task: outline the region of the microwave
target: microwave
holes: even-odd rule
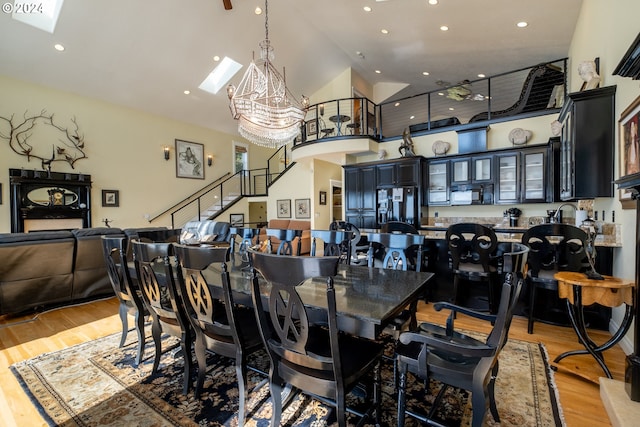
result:
[[[451,190],[450,205],[472,205],[493,204],[493,185],[486,185],[467,185],[453,186]]]

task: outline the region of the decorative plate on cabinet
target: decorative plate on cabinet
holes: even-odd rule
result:
[[[450,148],[450,143],[440,140],[438,140],[434,142],[432,146],[432,150],[435,155],[443,155],[447,153]]]

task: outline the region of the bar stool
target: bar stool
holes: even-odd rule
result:
[[[587,237],[585,231],[572,225],[560,224],[541,224],[530,228],[523,234],[522,243],[529,247],[527,284],[529,288],[528,333],[533,334],[534,319],[561,326],[569,326],[570,323],[566,307],[560,300],[558,296],[558,283],[554,276],[558,271],[570,271],[577,272],[586,271],[589,267],[585,249]],[[545,290],[548,295],[545,314],[555,316],[555,319],[541,317],[535,313],[536,303],[539,289]]]
[[[473,282],[486,282],[488,287],[488,300],[490,313],[496,313],[498,305],[495,289],[498,285],[498,279],[497,260],[494,255],[498,244],[496,235],[493,229],[482,224],[468,223],[451,224],[447,230],[446,235],[451,261],[451,265],[454,275],[454,304],[459,305],[460,281]]]

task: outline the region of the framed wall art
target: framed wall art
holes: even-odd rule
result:
[[[230,222],[231,226],[238,227],[242,227],[244,224],[244,214],[240,213],[236,214],[230,214]]]
[[[277,218],[291,218],[291,201],[292,200],[289,199],[285,200],[277,200]]]
[[[295,201],[296,217],[298,219],[305,219],[310,218],[310,199],[296,199]]]
[[[191,142],[175,139],[176,165],[176,176],[181,178],[204,179],[204,144]]]
[[[105,207],[119,207],[119,190],[102,190],[102,206]]]
[[[619,122],[619,142],[620,164],[620,176],[622,177],[635,174],[640,173],[640,140],[638,127],[640,123],[640,95],[622,113]],[[623,208],[633,208],[636,204],[632,199],[630,190],[620,190],[620,198]]]
[[[316,135],[317,133],[317,120],[313,119],[306,122],[306,134],[310,136],[312,135]]]
[[[326,205],[327,203],[326,196],[327,198],[327,192],[325,191],[320,191],[319,194],[319,204],[322,205]]]

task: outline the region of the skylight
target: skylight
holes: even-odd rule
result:
[[[41,0],[37,2],[19,0],[15,0],[12,9],[12,19],[19,21],[50,33],[54,32],[57,22],[64,0]]]
[[[231,78],[242,68],[242,65],[227,57],[224,57],[222,61],[213,70],[199,86],[199,88],[210,93],[215,94],[228,83]]]

